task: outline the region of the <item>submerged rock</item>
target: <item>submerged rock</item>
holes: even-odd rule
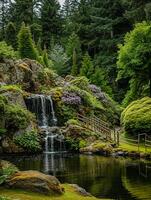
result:
[[[34,192],[42,193],[47,195],[54,194],[61,194],[65,191],[64,190],[61,186],[59,181],[56,177],[48,175],[43,174],[37,171],[22,171],[15,173],[10,179],[8,182],[8,186],[11,188],[16,189],[22,189]]]

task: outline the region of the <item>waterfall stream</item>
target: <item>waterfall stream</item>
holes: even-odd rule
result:
[[[38,123],[39,127],[45,134],[45,153],[54,153],[61,152],[64,150],[64,146],[63,143],[64,137],[60,134],[58,134],[56,130],[57,130],[57,119],[55,115],[54,107],[53,102],[51,96],[41,95],[32,95],[26,99],[26,103],[27,107],[31,112],[35,113]]]

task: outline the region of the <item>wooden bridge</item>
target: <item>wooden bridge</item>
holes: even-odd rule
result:
[[[82,115],[78,114],[78,119],[82,127],[83,127],[99,135],[99,138],[104,140],[107,141],[118,143],[119,143],[119,137],[118,137],[116,132],[110,128],[108,123],[96,117],[97,116],[86,117]]]

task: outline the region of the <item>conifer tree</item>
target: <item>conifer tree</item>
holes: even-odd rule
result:
[[[70,63],[72,66],[72,74],[77,75],[79,72],[80,63],[81,59],[81,45],[79,39],[79,37],[73,32],[71,36],[69,37],[66,47],[66,51],[67,55],[70,59]]]
[[[81,76],[85,76],[90,79],[91,79],[94,72],[94,67],[90,57],[88,53],[86,53],[83,58],[81,70],[80,68],[80,74]]]
[[[31,36],[30,28],[23,23],[19,33],[18,36],[18,51],[21,58],[27,58],[35,60],[38,60],[38,53],[36,48],[35,47],[34,43],[32,39],[32,34]]]
[[[6,39],[7,44],[12,46],[14,49],[15,51],[17,48],[17,46],[16,35],[17,37],[16,32],[16,28],[14,24],[15,23],[9,22],[6,28],[5,41]]]
[[[50,49],[50,45],[52,40],[54,39],[57,40],[60,34],[61,30],[61,23],[60,16],[59,12],[60,6],[59,2],[56,0],[44,0],[42,1],[41,12],[41,16],[42,34],[42,42],[43,48],[46,47],[46,49]]]
[[[71,74],[74,76],[78,75],[78,71],[77,58],[76,50],[74,49],[73,48],[73,52],[72,61],[73,62],[72,65]]]
[[[44,49],[43,54],[43,62],[45,66],[45,67],[49,68],[49,61],[47,51],[48,50]]]

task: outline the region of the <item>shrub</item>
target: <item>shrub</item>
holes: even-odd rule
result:
[[[5,128],[0,128],[0,136],[3,136],[7,131]]]
[[[84,76],[80,76],[82,77],[78,77],[73,80],[70,81],[70,83],[74,86],[76,86],[80,88],[81,89],[88,91],[90,91],[89,86],[89,80]]]
[[[3,93],[8,91],[12,92],[16,92],[23,93],[23,92],[20,86],[16,85],[4,85],[0,87],[0,93]]]
[[[2,117],[6,109],[7,100],[4,96],[0,95],[0,119]]]
[[[55,79],[57,75],[53,72],[54,71],[48,68],[44,68],[43,70],[39,72],[38,77],[39,82],[43,85],[46,85],[55,86]]]
[[[25,129],[28,125],[33,116],[32,115],[31,113],[23,108],[19,105],[17,105],[11,104],[13,105],[8,105],[7,108],[5,116],[6,118],[6,127],[7,129],[16,130],[21,129]]]
[[[37,133],[34,130],[30,132],[26,132],[22,135],[18,136],[14,139],[15,143],[21,147],[29,152],[36,152],[41,150],[40,140]]]
[[[2,160],[0,162],[0,185],[4,183],[8,178],[16,172],[18,171],[18,168],[14,165],[6,161]]]
[[[81,97],[77,95],[77,94],[73,92],[66,91],[63,93],[62,100],[63,102],[68,105],[80,105],[81,103]]]
[[[12,58],[12,59],[17,57],[17,55],[15,51],[14,51],[12,47],[7,45],[6,42],[2,41],[1,43],[0,41],[0,60],[2,60],[4,58]]]
[[[69,125],[79,125],[79,122],[75,119],[71,119],[69,120],[68,120],[66,124]]]
[[[94,95],[89,92],[86,91],[81,89],[76,86],[71,86],[67,87],[67,89],[68,91],[76,93],[77,95],[81,97],[82,100],[84,105],[90,107],[94,109],[102,109],[100,110],[104,109],[100,101],[98,100],[97,99]]]
[[[151,129],[151,98],[147,97],[144,98],[136,101],[133,101],[123,112],[121,116],[121,121],[124,127],[126,132],[133,135],[137,135],[140,133],[149,133],[150,135]]]

